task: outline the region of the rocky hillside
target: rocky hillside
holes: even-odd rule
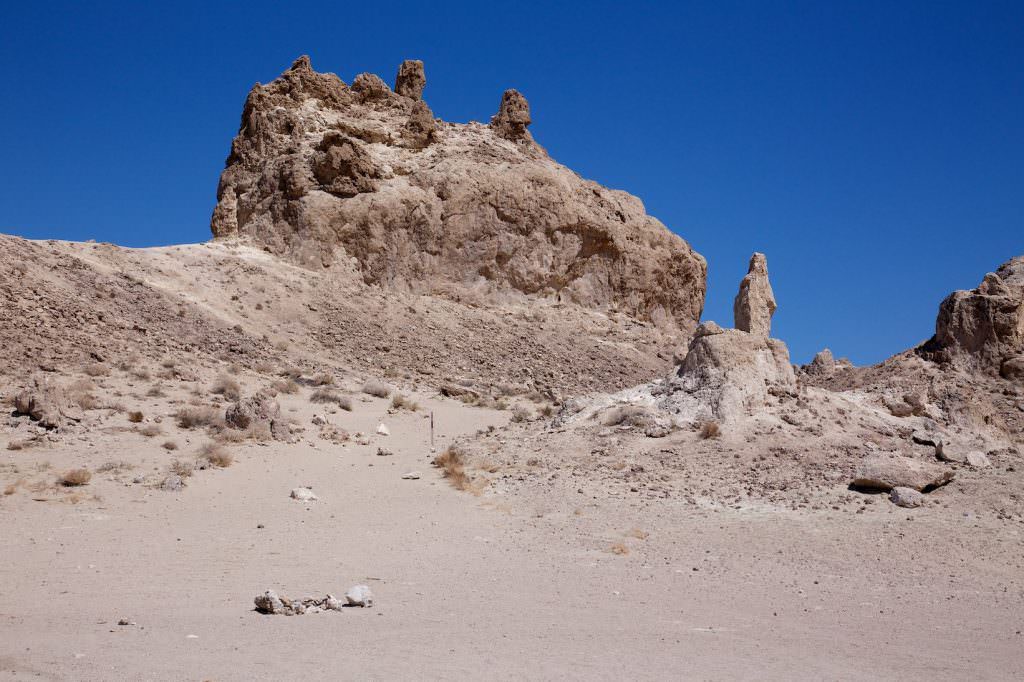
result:
[[[354,271],[367,283],[408,291],[496,301],[530,298],[569,302],[593,309],[620,311],[668,330],[691,333],[700,318],[705,296],[706,262],[688,244],[646,213],[640,199],[586,180],[551,159],[528,131],[532,116],[526,98],[514,90],[506,91],[490,124],[457,124],[437,120],[422,97],[426,81],[422,62],[406,60],[399,69],[393,90],[375,74],[359,74],[349,86],[333,74],[316,72],[304,56],[276,80],[251,90],[219,186],[211,226],[216,239],[245,238],[274,254],[308,266]]]

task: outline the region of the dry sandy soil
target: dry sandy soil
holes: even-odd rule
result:
[[[729,432],[709,440],[687,431],[650,439],[625,428],[570,430],[554,418],[555,404],[568,395],[625,388],[665,374],[677,341],[627,319],[558,306],[486,306],[439,296],[400,297],[283,264],[255,250],[218,244],[134,251],[99,245],[5,239],[0,284],[5,292],[3,397],[8,400],[42,364],[82,408],[82,420],[49,433],[23,416],[6,417],[0,429],[0,680],[503,679],[1018,679],[1024,676],[1024,548],[1020,496],[1024,463],[1015,449],[999,450],[985,472],[953,464],[958,477],[914,510],[895,507],[885,497],[847,491],[845,450],[856,429],[815,447],[795,432]],[[237,383],[242,397],[272,385],[293,437],[277,441],[258,431],[233,433],[219,422]],[[375,606],[289,617],[256,613],[252,599],[269,588],[289,597],[339,595],[358,583],[373,589]],[[430,463],[456,441],[467,454],[465,482]],[[419,404],[411,411],[360,390],[375,379]],[[217,408],[211,425],[181,426],[175,414]],[[162,489],[176,459],[179,472],[201,462],[176,492]],[[92,473],[86,485],[65,487],[57,478],[79,467]],[[349,398],[351,409],[310,399],[324,389]],[[221,465],[203,464],[206,444],[218,443]],[[309,485],[320,499],[301,503],[288,494]],[[1004,414],[1016,415],[1018,397],[1008,396]]]

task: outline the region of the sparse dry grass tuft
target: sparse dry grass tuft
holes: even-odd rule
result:
[[[98,362],[87,365],[82,369],[84,373],[91,377],[100,377],[109,375],[110,371],[108,367],[104,364]]]
[[[645,540],[649,537],[649,533],[638,528],[633,528],[625,533],[626,536],[641,540]]]
[[[159,384],[154,384],[147,390],[146,395],[148,397],[165,397],[165,392],[163,391],[163,387]]]
[[[111,460],[97,467],[96,472],[99,473],[118,472],[130,470],[134,468],[134,465],[124,460],[116,461]]]
[[[221,375],[214,383],[211,390],[214,394],[222,395],[226,399],[232,401],[236,401],[240,399],[241,395],[241,388],[238,382],[226,375]]]
[[[19,451],[25,448],[27,444],[23,441],[17,440],[12,440],[7,443],[6,449],[10,451]]]
[[[92,410],[100,408],[100,401],[94,394],[84,391],[76,391],[69,394],[72,401],[84,410]]]
[[[162,433],[161,428],[155,424],[149,424],[140,430],[140,433],[147,438],[151,438],[156,436]]]
[[[184,479],[190,477],[193,473],[195,467],[193,463],[182,460],[176,459],[172,461],[172,462],[169,468],[170,472],[179,476]]]
[[[143,412],[139,411],[132,411],[128,413],[128,421],[132,423],[141,423],[144,418]]]
[[[451,445],[433,460],[434,465],[442,470],[443,475],[456,490],[470,492],[478,496],[489,483],[485,478],[474,479],[466,470],[467,461],[464,453],[457,446]]]
[[[67,471],[60,475],[57,482],[66,487],[73,487],[82,486],[88,484],[93,475],[88,470],[79,468]]]
[[[272,388],[279,393],[289,395],[293,395],[299,392],[299,386],[297,382],[292,379],[283,379],[275,381],[272,385]]]
[[[211,465],[220,468],[225,468],[229,466],[233,463],[233,455],[218,443],[210,442],[201,447],[199,453],[199,457],[207,462]]]
[[[325,372],[317,374],[311,378],[310,383],[315,386],[322,386],[333,385],[335,380],[333,376]]]
[[[173,451],[178,449],[178,446],[176,442],[168,440],[164,442],[161,446],[164,450]]]
[[[217,424],[221,418],[220,411],[214,408],[208,407],[186,407],[178,410],[175,415],[179,428],[190,429],[198,427],[205,427]]]
[[[362,391],[367,394],[380,398],[387,398],[391,393],[391,388],[382,382],[375,380],[368,380],[362,388]]]
[[[719,424],[714,421],[705,421],[700,426],[698,432],[699,437],[704,440],[709,439],[714,439],[719,437],[721,432]]]
[[[419,404],[412,400],[403,394],[399,393],[395,393],[390,404],[392,409],[404,409],[410,411],[417,411],[419,408]]]
[[[629,549],[624,543],[620,542],[616,542],[610,546],[608,551],[613,554],[622,556],[627,555],[631,552]]]

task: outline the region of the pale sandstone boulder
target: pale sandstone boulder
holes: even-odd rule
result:
[[[15,413],[29,416],[47,429],[55,429],[73,422],[81,421],[82,415],[81,410],[72,404],[63,388],[54,378],[43,374],[38,374],[32,377],[29,387],[15,395]]]
[[[692,332],[704,307],[706,261],[683,240],[647,214],[638,198],[589,182],[552,160],[525,130],[532,118],[525,97],[508,90],[491,125],[438,123],[422,101],[411,97],[419,92],[419,67],[403,67],[394,94],[380,78],[362,73],[349,87],[335,75],[314,72],[307,58],[302,58],[271,84],[255,86],[247,98],[240,126],[220,180],[211,226],[215,239],[239,238],[307,266],[356,269],[365,283],[412,292],[458,296],[460,291],[486,295],[490,300],[542,298],[603,310],[614,309],[671,331]]]
[[[944,485],[953,479],[954,473],[946,468],[898,455],[890,456],[880,454],[867,456],[858,467],[851,482],[852,486],[856,488],[880,490],[888,490],[898,487],[910,488],[922,492]]]
[[[906,487],[898,486],[893,488],[890,493],[890,501],[898,506],[906,508],[915,508],[921,506],[924,502],[924,494],[916,490]]]
[[[741,282],[738,294],[734,300],[734,325],[736,329],[760,336],[769,337],[771,332],[771,319],[777,307],[768,274],[766,258],[764,254],[755,252],[749,262],[748,272]]]

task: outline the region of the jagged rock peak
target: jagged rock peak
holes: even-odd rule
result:
[[[310,56],[306,55],[300,55],[293,63],[289,69],[289,71],[306,71],[313,72]]]
[[[771,319],[777,307],[768,274],[766,255],[755,251],[749,262],[748,272],[741,282],[739,291],[734,301],[734,323],[736,329],[765,337],[771,337]]]
[[[490,125],[501,136],[511,140],[529,139],[529,134],[526,129],[532,123],[531,119],[529,103],[521,93],[514,89],[508,89],[503,94],[498,113],[492,119]]]
[[[987,273],[977,288],[969,291],[962,290],[953,292],[941,302],[936,321],[936,332],[932,339],[921,348],[925,355],[944,362],[957,362],[987,366],[1000,371],[1009,378],[1015,366],[1024,362],[1024,267],[1024,256],[1017,256],[1001,266],[993,273]]]
[[[426,81],[423,62],[419,60],[404,60],[400,66],[395,81],[395,92],[400,95],[415,100],[421,100]]]
[[[526,99],[514,89],[506,92],[490,126],[440,122],[420,97],[424,80],[420,62],[407,61],[399,69],[395,93],[375,74],[359,74],[348,88],[336,75],[315,72],[303,57],[270,84],[255,86],[247,98],[240,125],[219,184],[210,226],[215,238],[240,238],[306,266],[328,267],[359,275],[366,284],[488,302],[538,298],[621,312],[689,335],[703,310],[706,276],[706,261],[683,240],[646,213],[640,199],[586,180],[551,159],[526,131],[531,117]]]

